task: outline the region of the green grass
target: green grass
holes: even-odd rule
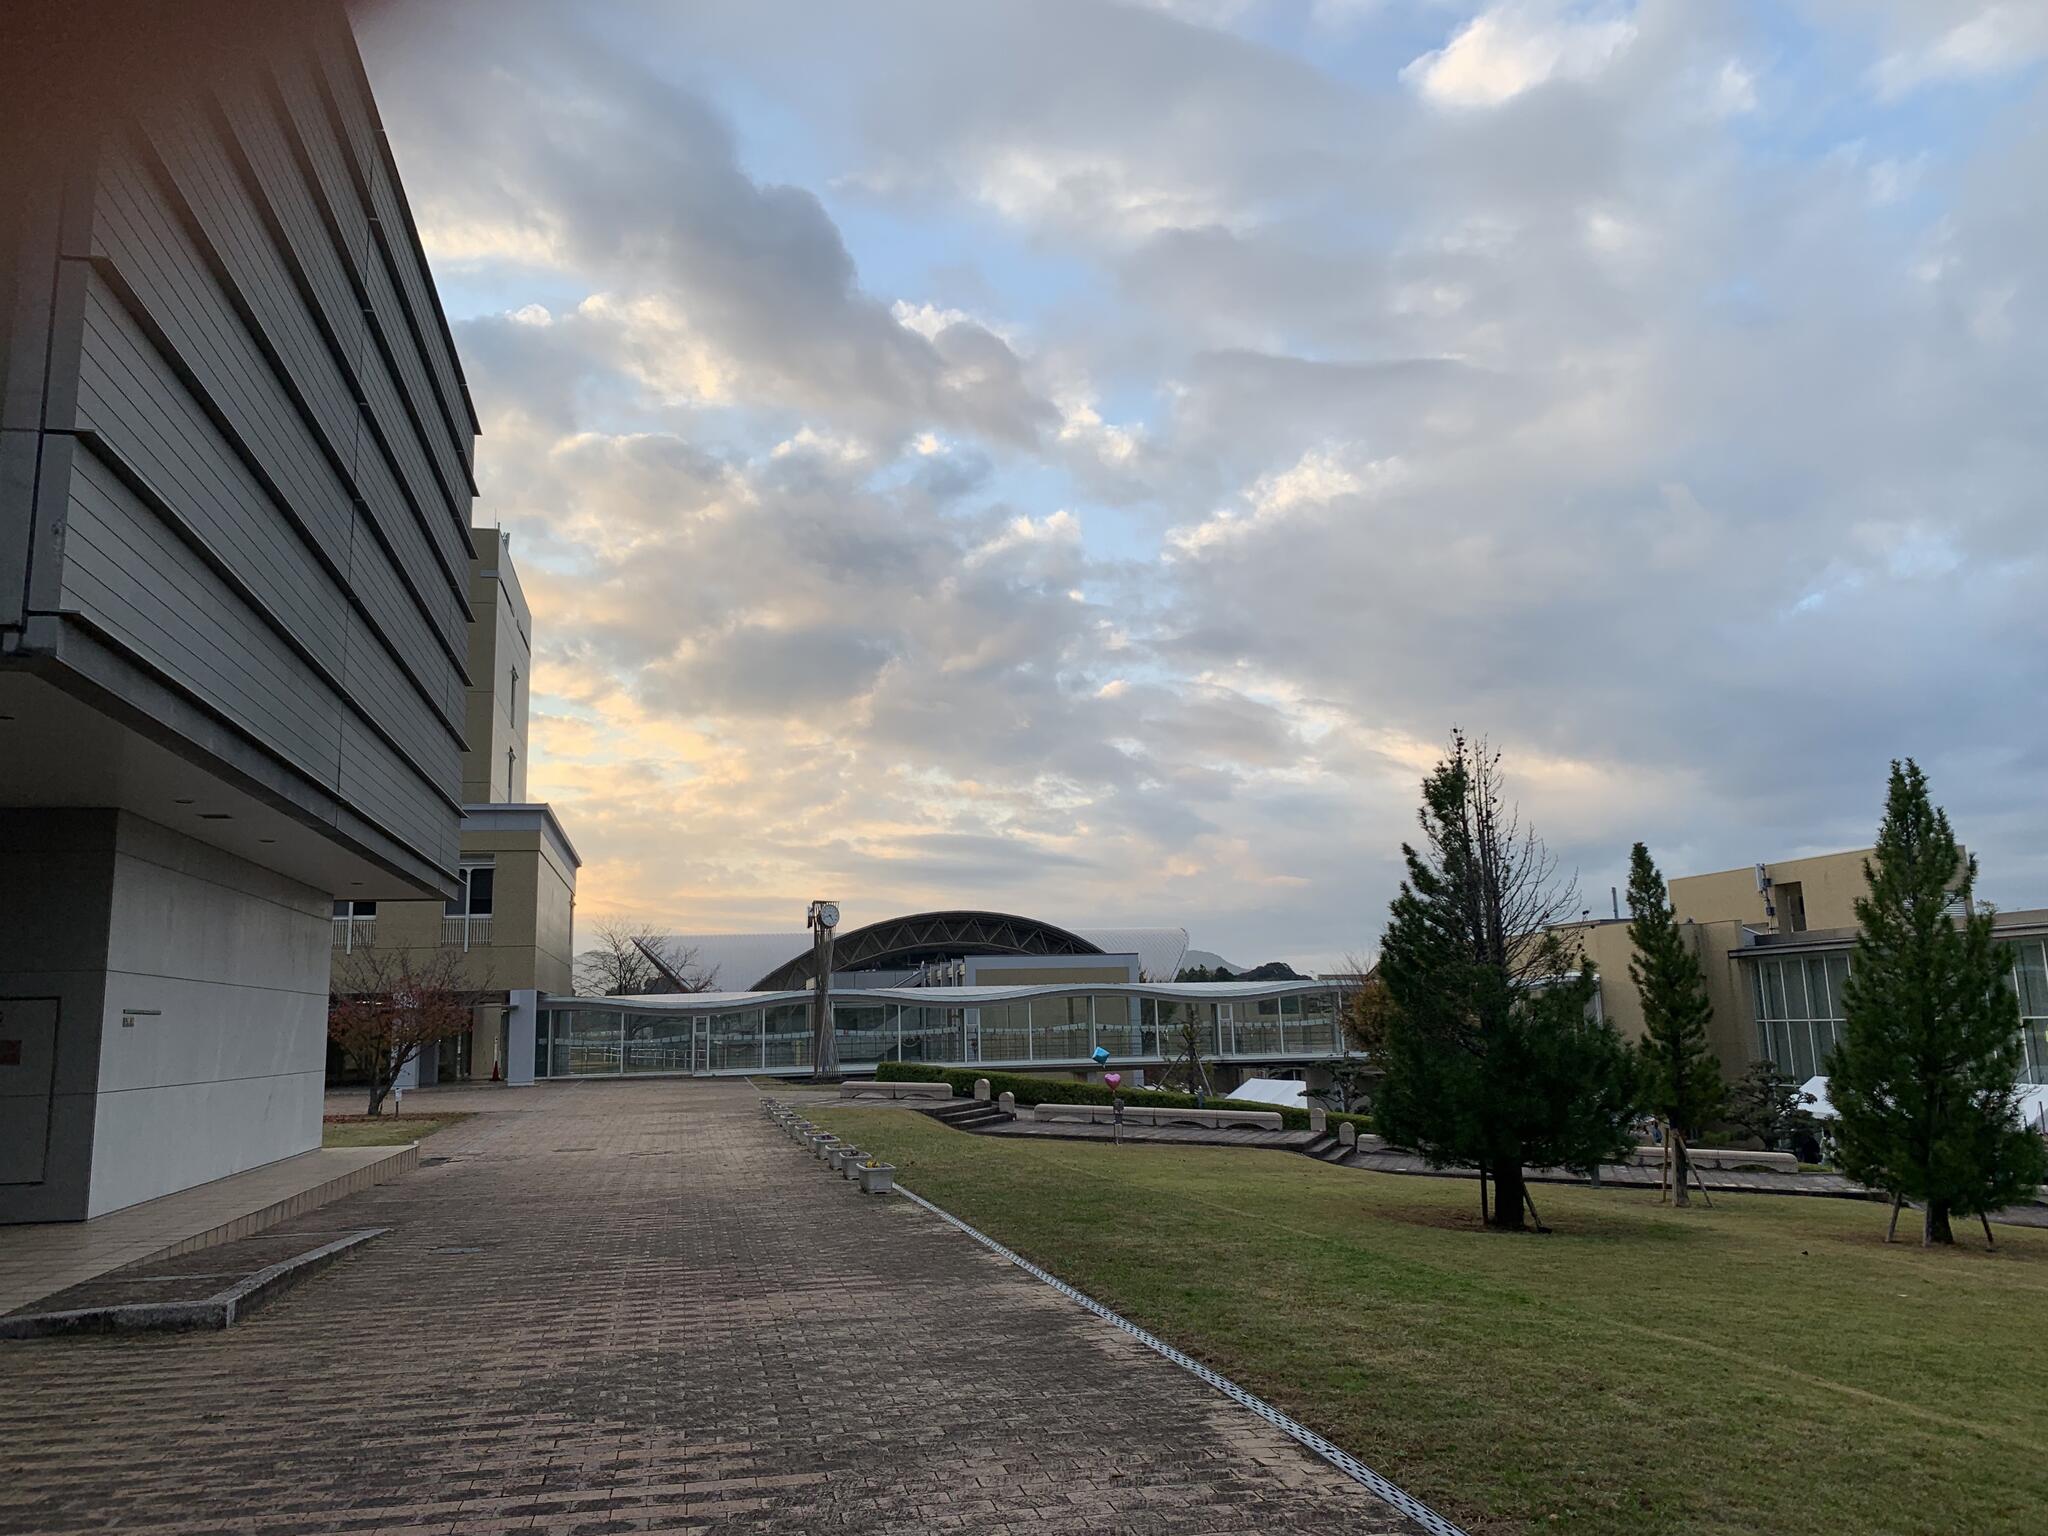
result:
[[[375,1120],[328,1121],[324,1124],[322,1146],[327,1148],[397,1145],[419,1140],[437,1131],[467,1118],[466,1113],[434,1116],[410,1116],[380,1117]]]
[[[2048,1231],[1999,1227],[1997,1254],[1977,1246],[1936,1253],[1882,1243],[1887,1211],[1879,1204],[1807,1197],[1723,1196],[1684,1213],[1656,1205],[1654,1192],[1534,1187],[1550,1236],[1486,1234],[1471,1181],[1361,1174],[1274,1152],[1012,1140],[954,1133],[910,1111],[836,1108],[813,1117],[897,1165],[900,1180],[1254,1390],[1477,1532],[1669,1533],[2038,1532],[2048,1477]]]

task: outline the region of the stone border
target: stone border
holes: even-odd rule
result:
[[[1287,1416],[1236,1383],[1161,1340],[1093,1298],[1045,1270],[934,1203],[899,1185],[895,1192],[1137,1340],[1141,1344],[1261,1417],[1394,1509],[1416,1522],[1428,1536],[1469,1536],[1462,1528],[1320,1435]]]
[[[390,1227],[352,1231],[319,1247],[258,1270],[223,1291],[197,1301],[123,1304],[45,1313],[19,1313],[0,1318],[0,1339],[22,1339],[81,1333],[96,1333],[213,1330],[225,1329],[287,1289],[330,1264],[355,1247],[389,1232]]]
[[[389,1154],[264,1206],[167,1245],[128,1263],[156,1261],[250,1236],[339,1199],[385,1183],[418,1167],[421,1157],[421,1144],[418,1140],[389,1147]]]

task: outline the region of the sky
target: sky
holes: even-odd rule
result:
[[[535,616],[530,797],[552,801],[583,857],[577,912],[699,933],[794,929],[811,897],[839,898],[849,925],[926,908],[993,907],[1072,926],[1172,924],[1237,962],[1331,966],[1375,950],[1424,776],[1456,726],[1500,748],[1521,810],[1601,914],[1638,838],[1672,876],[1869,844],[1891,757],[1917,757],[2001,906],[2048,906],[2048,8],[2037,0],[1227,0],[658,4],[444,0],[362,12],[360,43],[482,420],[476,523],[503,525]]]

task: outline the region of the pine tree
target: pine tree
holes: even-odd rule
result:
[[[1504,802],[1497,754],[1454,733],[1449,753],[1424,782],[1420,818],[1425,848],[1403,847],[1408,874],[1392,907],[1378,968],[1391,1004],[1384,1021],[1384,1080],[1374,1108],[1378,1127],[1391,1142],[1414,1149],[1434,1166],[1477,1166],[1494,1184],[1489,1226],[1524,1230],[1524,1165],[1563,1166],[1586,1172],[1626,1151],[1634,1098],[1631,1057],[1610,1025],[1586,1017],[1596,980],[1582,959],[1575,965],[1549,925],[1573,910],[1571,888],[1554,880],[1555,864]]]
[[[1632,848],[1629,885],[1629,936],[1635,952],[1628,971],[1639,992],[1644,1016],[1644,1035],[1639,1049],[1644,1106],[1681,1132],[1674,1145],[1675,1204],[1689,1206],[1687,1141],[1721,1112],[1726,1088],[1705,1028],[1713,1015],[1699,962],[1678,926],[1661,875],[1643,842]]]
[[[1840,1163],[1853,1178],[1923,1207],[1923,1245],[1953,1243],[1951,1216],[1982,1214],[2027,1197],[2044,1176],[2044,1144],[2020,1123],[2016,1080],[2021,1058],[2017,1000],[2006,979],[2011,953],[1993,942],[1991,912],[1969,909],[1977,871],[1975,858],[1964,861],[1945,813],[1932,806],[1921,770],[1910,760],[1892,765],[1886,809],[1873,859],[1864,863],[1870,894],[1855,905],[1860,931],[1843,997],[1845,1021],[1842,1039],[1828,1060],[1829,1096],[1838,1112]],[[1966,912],[1959,920],[1952,909],[1959,898]]]

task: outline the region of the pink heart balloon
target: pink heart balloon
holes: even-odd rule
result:
[[[1121,1077],[1120,1073],[1111,1072],[1104,1075],[1103,1081],[1113,1089],[1119,1085],[1121,1081]]]

